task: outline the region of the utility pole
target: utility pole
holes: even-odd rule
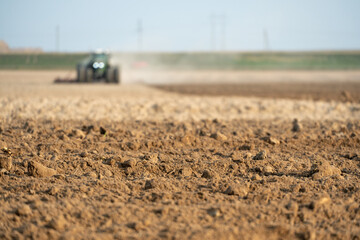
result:
[[[268,35],[266,28],[264,28],[263,31],[263,37],[264,51],[269,51],[270,49]]]
[[[223,15],[211,14],[210,19],[210,26],[211,30],[210,37],[210,44],[211,50],[216,51],[217,49],[222,50],[224,51],[226,47],[226,16],[224,13]],[[217,31],[219,34],[219,36],[217,36]]]
[[[138,51],[140,52],[142,51],[143,39],[143,31],[142,20],[140,19],[138,19],[137,26],[138,43]]]
[[[60,50],[60,29],[59,25],[57,25],[55,30],[56,40],[55,39],[56,43],[55,43],[56,45],[56,51],[59,52]]]
[[[222,51],[225,51],[226,47],[226,16],[224,13],[221,17],[221,27],[222,43]]]
[[[216,16],[217,15],[211,14],[210,19],[210,27],[211,31],[210,36],[210,47],[212,51],[215,51],[216,49]]]

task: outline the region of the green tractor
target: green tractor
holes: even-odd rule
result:
[[[104,81],[108,83],[116,83],[116,84],[120,83],[120,72],[118,67],[109,64],[109,55],[101,52],[102,53],[92,53],[89,57],[85,59],[77,65],[77,77],[76,81],[79,82],[86,83],[99,82]]]

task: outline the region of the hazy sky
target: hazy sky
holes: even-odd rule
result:
[[[360,49],[360,0],[184,0],[180,1],[164,0],[61,0],[0,0],[0,39],[4,40],[12,47],[40,47],[47,51],[56,51],[56,25],[60,30],[59,44],[61,51],[85,51],[101,48],[124,51],[135,51],[139,49],[138,36],[138,20],[142,21],[142,49],[146,51],[197,51],[220,50],[263,50],[268,45],[271,50],[320,50],[343,49]]]

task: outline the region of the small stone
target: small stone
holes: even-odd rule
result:
[[[54,186],[55,187],[50,188],[48,191],[49,194],[53,196],[57,194],[55,193],[57,193],[61,190],[60,189]]]
[[[85,138],[85,133],[82,131],[78,129],[76,129],[72,131],[72,136],[74,136],[82,139]]]
[[[95,172],[91,171],[93,172],[89,172],[86,174],[85,175],[91,178],[98,178],[98,176]]]
[[[294,119],[292,125],[293,123],[292,130],[294,132],[300,132],[302,127],[301,126],[297,119]]]
[[[59,139],[64,140],[62,141],[68,142],[70,140],[68,136],[65,134],[63,134],[59,136]]]
[[[140,148],[140,144],[137,142],[127,142],[126,145],[130,150],[138,150]]]
[[[181,172],[182,176],[187,177],[192,175],[192,169],[188,167],[185,167],[181,169]]]
[[[247,144],[243,145],[239,147],[238,146],[238,150],[252,150],[254,148],[253,145],[245,145]]]
[[[109,177],[113,176],[113,174],[110,170],[106,169],[104,171],[104,176]]]
[[[137,164],[136,160],[132,159],[128,159],[130,160],[127,160],[120,165],[125,168],[129,168],[133,167]]]
[[[145,154],[143,157],[143,159],[153,163],[156,163],[158,160],[158,154]]]
[[[268,143],[272,145],[276,145],[280,144],[280,141],[275,138],[270,136],[267,136],[261,139]]]
[[[208,135],[206,130],[204,129],[200,129],[199,134],[201,136],[207,136]]]
[[[7,169],[5,170],[10,171],[12,167],[12,157],[8,155],[4,154],[0,154],[0,168]]]
[[[182,137],[181,138],[181,142],[185,144],[186,145],[191,145],[195,140],[194,136],[190,135],[186,135]]]
[[[210,137],[215,139],[219,141],[226,141],[227,139],[227,137],[223,134],[219,132],[218,132],[211,134]]]
[[[88,135],[94,128],[94,126],[93,125],[85,126],[85,124],[82,128],[82,131],[87,133]]]
[[[66,226],[66,222],[65,218],[61,215],[59,215],[59,216],[52,219],[49,224],[49,227],[54,229],[60,231],[64,230]]]
[[[207,208],[207,212],[210,216],[214,217],[217,217],[221,215],[221,212],[219,208],[209,208],[208,210]]]
[[[323,160],[312,166],[312,169],[314,173],[312,176],[313,180],[318,180],[324,178],[324,177],[339,176],[341,175],[341,170],[334,166],[330,165],[328,161],[324,160]]]
[[[218,174],[212,171],[206,170],[204,170],[201,177],[208,179],[214,179],[214,180],[218,179]]]
[[[235,195],[239,196],[244,197],[248,194],[248,189],[244,186],[240,186],[234,184],[232,185],[231,185],[225,190],[224,194],[231,195]]]
[[[81,152],[80,155],[80,157],[85,158],[83,157],[87,157],[87,153],[85,152]]]
[[[259,181],[262,180],[262,177],[257,174],[254,174],[251,179],[251,180],[255,181]]]
[[[263,160],[268,157],[267,156],[267,155],[265,150],[258,152],[253,158],[253,160]]]
[[[52,176],[56,174],[56,170],[46,167],[39,163],[34,161],[30,161],[29,163],[28,161],[28,171],[31,176],[38,177],[48,177]]]
[[[143,227],[142,224],[134,222],[130,222],[132,223],[128,223],[127,226],[128,227],[134,230],[138,231],[139,230]]]
[[[23,205],[18,208],[17,207],[16,214],[20,216],[24,216],[31,215],[32,213],[32,211],[30,207],[29,206],[24,204],[25,205]]]
[[[309,206],[310,209],[315,210],[322,206],[327,204],[331,202],[331,199],[327,196],[324,196],[320,197],[320,198],[316,200],[311,202]]]
[[[150,189],[155,188],[155,184],[156,185],[154,181],[155,180],[146,180],[144,188],[146,190]]]
[[[263,172],[265,173],[269,173],[267,174],[272,173],[274,172],[274,171],[273,167],[269,165],[268,165],[264,167],[263,168]]]
[[[100,133],[101,135],[105,135],[107,132],[105,128],[101,127],[100,128]]]

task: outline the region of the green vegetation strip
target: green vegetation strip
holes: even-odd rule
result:
[[[360,69],[360,52],[304,52],[294,53],[290,52],[278,53],[273,52],[265,53],[240,53],[236,52],[222,53],[212,53],[140,53],[136,54],[124,53],[120,53],[116,54],[121,62],[123,58],[130,64],[138,62],[145,62],[151,67],[181,69],[208,69],[231,70],[347,70]],[[68,53],[64,54],[45,53],[41,54],[4,54],[0,55],[0,69],[75,69],[76,64],[87,56],[87,54]]]
[[[60,69],[75,69],[76,64],[88,55],[86,54],[57,54],[46,53],[42,54],[0,54],[0,69],[29,69],[38,70],[42,69],[46,70],[55,69],[53,70]]]

